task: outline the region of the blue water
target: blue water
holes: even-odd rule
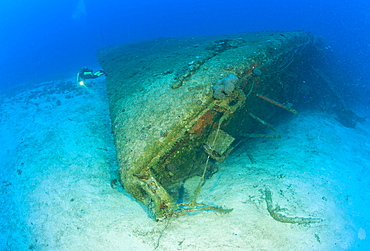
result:
[[[370,61],[367,55],[370,54],[370,22],[369,17],[370,3],[365,0],[342,1],[296,0],[275,1],[269,0],[252,1],[248,0],[231,0],[227,1],[195,0],[186,1],[166,0],[149,1],[131,0],[60,0],[50,1],[36,0],[32,1],[15,0],[0,2],[0,67],[1,71],[0,90],[23,83],[48,80],[75,75],[79,67],[84,66],[97,67],[95,52],[100,48],[119,43],[164,36],[194,36],[270,30],[307,30],[322,36],[346,67],[354,80],[363,83],[369,83],[370,77],[369,71]]]

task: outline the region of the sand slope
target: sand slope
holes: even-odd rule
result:
[[[1,204],[0,213],[1,221],[0,250],[153,250],[156,246],[158,250],[368,250],[370,246],[370,217],[368,213],[370,206],[370,123],[359,124],[355,130],[342,127],[331,115],[303,112],[278,126],[282,139],[254,139],[239,147],[225,162],[218,165],[219,170],[203,187],[199,200],[211,204],[235,209],[229,214],[220,214],[213,212],[199,212],[157,223],[150,219],[144,208],[121,190],[112,179],[116,178],[116,164],[104,80],[90,81],[87,88],[76,86],[73,80],[44,83],[1,96],[0,112]],[[323,219],[322,223],[308,224],[298,224],[282,223],[275,220],[268,213],[263,191],[267,188],[271,190],[274,205],[285,209],[280,213],[292,217],[314,217]],[[185,186],[190,187],[198,181],[188,180]]]

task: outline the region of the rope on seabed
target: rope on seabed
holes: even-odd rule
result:
[[[285,223],[290,223],[295,224],[295,223],[299,224],[303,224],[320,223],[324,220],[320,218],[300,217],[291,217],[283,215],[279,213],[282,209],[279,206],[273,207],[272,196],[271,191],[266,187],[264,192],[266,204],[267,204],[267,209],[271,217],[277,221]]]

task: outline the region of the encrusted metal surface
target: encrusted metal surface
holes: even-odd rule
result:
[[[107,88],[112,122],[121,174],[121,180],[126,190],[148,207],[157,220],[173,214],[178,208],[169,187],[195,175],[202,175],[206,159],[210,156],[213,161],[223,161],[236,144],[253,133],[261,133],[268,123],[263,121],[273,122],[280,112],[293,112],[291,101],[294,94],[294,74],[282,74],[290,71],[305,68],[302,57],[307,57],[315,42],[315,37],[308,32],[290,32],[278,33],[266,32],[204,37],[163,38],[119,45],[106,48],[98,52],[99,61],[107,75]]]

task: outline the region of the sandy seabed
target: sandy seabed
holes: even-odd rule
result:
[[[236,149],[226,161],[218,164],[219,171],[205,184],[197,201],[233,209],[230,214],[221,214],[211,211],[199,212],[158,222],[152,221],[144,207],[110,181],[116,178],[117,167],[104,80],[90,81],[87,88],[78,86],[71,80],[42,83],[28,88],[18,88],[1,96],[0,111],[1,206],[0,211],[1,223],[0,250],[206,250],[370,250],[370,121],[359,125],[354,129],[345,128],[335,120],[333,115],[314,112],[302,112],[277,127],[282,139],[255,139]],[[282,223],[273,219],[268,212],[264,192],[266,188],[271,191],[274,207],[281,207],[280,213],[290,217],[311,217],[323,219],[321,223],[303,224]],[[198,182],[194,177],[189,184]]]

